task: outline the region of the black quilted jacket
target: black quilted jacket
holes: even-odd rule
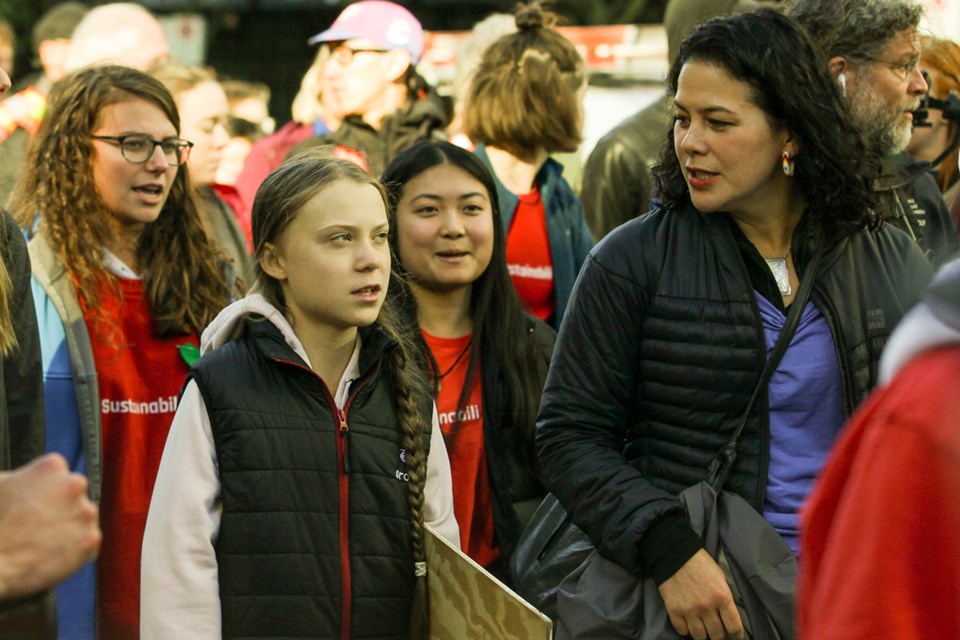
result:
[[[605,556],[642,575],[650,564],[641,541],[654,520],[681,509],[675,494],[703,478],[709,462],[729,439],[760,375],[765,359],[764,338],[753,286],[726,214],[703,214],[692,208],[676,212],[659,209],[616,230],[594,249],[581,272],[560,331],[538,416],[538,457],[548,485]],[[827,245],[811,298],[828,320],[840,364],[846,408],[850,413],[876,383],[880,353],[895,324],[918,298],[933,273],[918,247],[901,232],[886,225],[876,233],[863,231]],[[769,427],[766,398],[759,399],[740,441],[739,457],[725,486],[761,511],[767,474]],[[795,263],[801,274],[814,249],[802,223],[793,241]]]

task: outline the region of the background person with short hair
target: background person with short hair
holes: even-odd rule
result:
[[[362,0],[346,7],[328,29],[312,37],[308,42],[322,44],[330,51],[323,63],[323,91],[330,94],[344,118],[335,132],[308,139],[292,148],[291,155],[303,149],[317,146],[335,145],[335,155],[355,161],[375,176],[380,176],[389,163],[397,154],[421,140],[447,138],[443,130],[449,118],[445,103],[415,70],[425,47],[422,25],[406,8],[385,0]]]
[[[555,328],[559,327],[578,271],[594,242],[581,203],[562,175],[562,166],[550,157],[550,153],[576,151],[582,139],[583,97],[586,87],[585,63],[570,41],[551,27],[555,17],[534,1],[519,8],[515,18],[518,31],[502,37],[486,48],[471,81],[463,114],[464,133],[477,144],[474,152],[494,175],[501,214],[507,235],[507,260],[513,282],[528,311]]]

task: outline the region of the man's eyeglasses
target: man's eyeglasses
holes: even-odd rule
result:
[[[344,43],[330,49],[330,59],[336,61],[340,66],[345,67],[349,65],[353,60],[356,53],[387,53],[388,51],[382,49],[350,47]]]
[[[893,62],[862,55],[858,55],[853,58],[876,63],[882,64],[888,67],[892,70],[905,81],[911,77],[918,67],[919,63],[919,57],[911,58],[908,62],[904,63]]]
[[[91,135],[93,139],[110,142],[119,146],[123,157],[129,162],[137,164],[144,164],[152,157],[156,148],[159,146],[169,166],[180,166],[186,163],[193,143],[189,141],[177,138],[169,138],[162,140],[155,140],[144,134],[133,134],[122,136],[113,136]]]

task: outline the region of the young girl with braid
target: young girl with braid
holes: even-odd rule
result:
[[[147,638],[293,637],[354,638],[425,638],[427,633],[424,522],[458,545],[459,535],[453,513],[450,468],[430,393],[407,338],[399,333],[384,302],[391,274],[385,192],[371,176],[349,162],[311,154],[295,158],[269,175],[257,193],[252,215],[255,260],[253,293],[226,308],[202,335],[202,356],[190,372],[163,455],[146,528],[142,560],[142,637]]]

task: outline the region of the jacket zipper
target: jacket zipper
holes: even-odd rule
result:
[[[765,409],[766,417],[760,430],[759,470],[756,481],[756,504],[752,506],[762,514],[765,500],[766,486],[769,463],[770,431],[769,408],[769,393],[764,393],[762,398],[757,399]],[[762,371],[766,363],[766,338],[758,303],[755,294],[750,294],[751,306],[753,313],[758,343],[758,371]],[[741,270],[741,276],[750,284],[750,291],[753,292],[752,282],[749,269],[741,256],[737,241],[732,231],[728,225],[723,225],[723,231],[727,241],[733,245]]]
[[[350,640],[352,633],[352,587],[351,558],[349,544],[349,516],[350,512],[349,487],[350,464],[349,459],[349,425],[347,421],[347,415],[354,400],[367,381],[372,379],[379,368],[379,362],[372,374],[365,377],[353,390],[348,398],[343,410],[339,409],[322,379],[311,369],[301,364],[280,358],[274,358],[277,362],[293,366],[308,372],[319,381],[337,424],[339,436],[337,440],[338,453],[339,517],[339,534],[341,577],[341,640]]]
[[[325,385],[323,386],[337,422],[339,429],[338,447],[340,462],[339,485],[340,497],[339,511],[340,531],[341,587],[342,610],[341,615],[341,640],[350,640],[352,633],[352,579],[349,531],[349,520],[350,512],[349,489],[350,460],[349,451],[349,426],[347,418],[350,408],[362,389],[369,381],[374,379],[380,366],[379,361],[371,373],[363,378],[352,388],[342,411],[337,406]]]
[[[351,635],[352,597],[351,562],[349,544],[349,458],[348,439],[349,429],[345,412],[340,410],[333,402],[335,414],[339,427],[338,449],[340,471],[338,475],[339,489],[339,531],[341,578],[341,600],[342,604],[341,617],[341,640],[349,640]]]

